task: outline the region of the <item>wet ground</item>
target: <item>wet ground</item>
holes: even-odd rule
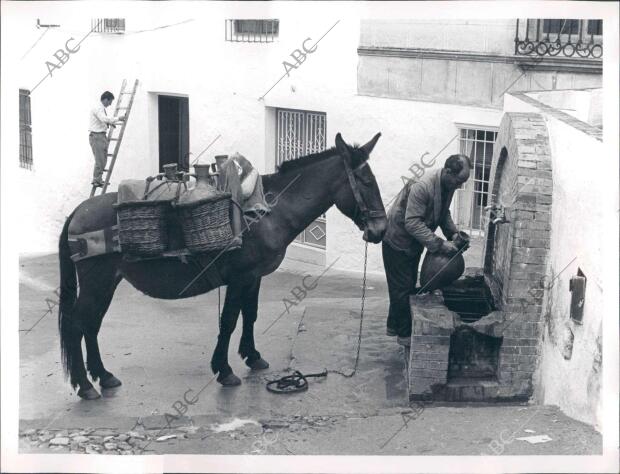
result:
[[[81,401],[63,378],[59,354],[54,290],[58,283],[56,255],[20,260],[20,448],[22,452],[77,452],[121,454],[160,453],[277,454],[568,454],[601,453],[601,437],[593,428],[564,416],[556,407],[525,405],[501,406],[408,406],[401,346],[385,334],[387,292],[383,278],[369,277],[358,370],[353,377],[347,377],[355,363],[360,321],[361,275],[329,270],[300,301],[290,291],[301,284],[304,272],[299,265],[291,265],[263,279],[255,336],[257,348],[272,367],[262,372],[251,372],[236,354],[240,327],[232,338],[229,362],[243,383],[240,387],[222,388],[213,378],[208,365],[217,338],[218,291],[186,300],[167,301],[148,298],[122,281],[104,321],[99,338],[104,363],[124,384],[95,401]],[[282,395],[267,392],[265,382],[299,369],[304,373],[317,373],[327,369],[327,377],[311,378],[306,392]],[[517,438],[546,435],[552,440],[535,444]],[[307,269],[309,274],[318,276],[324,269]]]

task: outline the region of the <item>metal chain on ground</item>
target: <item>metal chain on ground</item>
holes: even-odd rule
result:
[[[367,258],[368,244],[367,240],[365,244],[364,257],[364,268],[363,273],[362,292],[361,303],[360,318],[357,349],[355,363],[352,372],[346,374],[339,370],[327,370],[327,373],[333,373],[341,375],[346,378],[350,378],[354,376],[357,370],[359,359],[361,347],[362,330],[364,313],[365,299],[366,290],[367,268]]]
[[[349,374],[345,373],[339,370],[329,370],[327,369],[320,373],[312,374],[303,374],[297,370],[291,375],[285,376],[278,379],[269,381],[266,386],[267,390],[276,393],[293,393],[307,390],[308,386],[307,378],[314,377],[324,377],[331,373],[337,374],[347,378],[353,377],[356,373],[359,361],[360,354],[363,323],[366,290],[367,268],[367,257],[368,243],[366,241],[364,255],[364,265],[362,287],[361,307],[357,349],[355,361],[353,369]]]

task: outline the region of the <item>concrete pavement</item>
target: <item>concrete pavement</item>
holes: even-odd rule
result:
[[[408,407],[401,349],[384,331],[387,303],[385,281],[377,277],[369,277],[359,367],[355,376],[347,378],[332,372],[325,378],[311,379],[308,392],[278,396],[265,390],[266,381],[298,369],[305,373],[327,370],[349,373],[356,355],[362,275],[329,270],[299,302],[290,291],[302,285],[303,269],[279,270],[263,280],[255,336],[257,348],[272,366],[259,374],[250,372],[236,354],[241,327],[232,337],[229,362],[244,384],[225,389],[214,381],[208,365],[217,338],[218,292],[184,300],[167,301],[148,298],[122,281],[104,321],[99,338],[104,365],[124,382],[122,387],[96,401],[81,401],[62,376],[55,310],[53,289],[59,284],[56,255],[20,260],[20,447],[23,452],[76,451],[117,453],[322,454],[576,454],[600,453],[601,437],[593,428],[565,417],[557,408],[522,405],[504,406],[440,406]],[[547,434],[551,441],[534,445],[516,438]],[[64,438],[68,441],[52,448],[49,441]],[[317,277],[324,269],[304,268]],[[297,302],[293,307],[284,299]]]

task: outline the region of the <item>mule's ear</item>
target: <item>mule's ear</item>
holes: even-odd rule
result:
[[[367,143],[361,147],[369,156],[370,154],[374,148],[378,140],[381,136],[381,133],[379,132]]]
[[[344,141],[340,133],[337,133],[335,140],[336,148],[339,153],[340,154],[344,156],[349,154],[348,146],[347,145]]]

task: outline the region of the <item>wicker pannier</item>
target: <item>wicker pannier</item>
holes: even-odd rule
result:
[[[222,193],[195,201],[175,204],[181,222],[185,244],[190,251],[196,253],[218,250],[227,248],[234,236],[231,228],[230,219],[231,193]]]
[[[171,207],[170,200],[161,200],[147,201],[141,200],[118,203],[113,206],[117,212],[119,231],[119,239],[122,251],[139,256],[156,256],[167,250],[168,245],[167,220]]]

